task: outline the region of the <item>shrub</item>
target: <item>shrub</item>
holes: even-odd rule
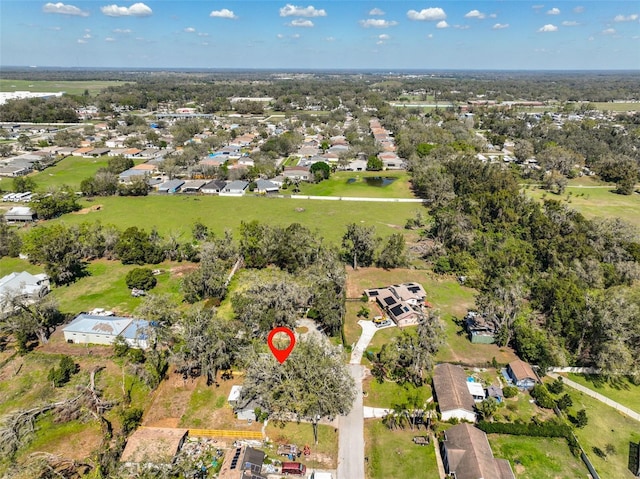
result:
[[[503,394],[505,398],[509,398],[516,397],[518,394],[518,388],[515,386],[508,386],[504,388],[503,389]]]
[[[58,368],[51,368],[48,374],[48,380],[52,382],[55,387],[60,387],[68,382],[72,374],[75,374],[77,371],[77,366],[71,357],[64,355],[60,360]]]
[[[537,384],[531,391],[531,396],[535,398],[536,402],[540,407],[548,409],[553,409],[556,405],[555,401],[544,384]]]
[[[125,280],[128,288],[133,289],[135,288],[147,291],[153,288],[157,284],[157,280],[153,274],[151,268],[135,268],[127,273]]]
[[[562,377],[559,377],[552,382],[548,384],[547,385],[547,389],[553,394],[559,394],[563,392],[564,388],[564,383]]]
[[[143,410],[138,408],[129,408],[122,411],[121,416],[123,433],[127,434],[137,428],[141,422],[143,414]]]

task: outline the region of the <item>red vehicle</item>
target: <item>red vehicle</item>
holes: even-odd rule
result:
[[[304,475],[306,472],[306,466],[300,463],[294,462],[282,462],[282,469],[281,473],[283,474],[300,475]]]

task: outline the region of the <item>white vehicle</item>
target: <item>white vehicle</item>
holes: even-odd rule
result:
[[[2,201],[5,202],[11,201],[10,197],[11,198],[13,194],[14,193],[9,193],[4,195],[3,194]]]

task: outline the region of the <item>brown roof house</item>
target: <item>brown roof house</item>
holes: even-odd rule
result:
[[[382,288],[376,288],[365,290],[365,294],[368,298],[370,302],[376,302],[380,307],[399,327],[415,325],[423,315],[423,308],[425,304],[426,292],[420,284],[412,282],[389,286]]]
[[[433,388],[440,411],[442,420],[446,421],[453,418],[471,422],[476,422],[475,404],[474,399],[467,386],[467,376],[461,366],[445,363],[435,366],[433,377]]]
[[[188,429],[174,428],[146,427],[139,427],[128,439],[120,460],[125,464],[132,465],[143,463],[149,463],[159,465],[172,464],[181,448],[187,436]]]
[[[537,382],[537,378],[533,370],[529,364],[521,360],[516,360],[508,364],[507,368],[507,372],[515,385],[519,388],[524,389],[530,389],[534,387]]]
[[[444,439],[441,444],[442,459],[446,472],[456,479],[516,479],[508,460],[494,458],[489,442],[485,433],[470,424],[459,424],[448,429],[444,434]]]

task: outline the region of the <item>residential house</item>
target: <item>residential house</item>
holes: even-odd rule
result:
[[[233,385],[228,398],[228,402],[232,407],[236,416],[239,420],[256,421],[255,409],[259,406],[255,399],[247,400],[242,398],[242,392],[243,386],[237,385]]]
[[[354,159],[346,166],[345,170],[348,171],[366,171],[368,161],[364,159]]]
[[[80,156],[86,158],[90,158],[89,153],[89,152],[93,150],[94,148],[88,146],[86,147],[82,147],[74,150],[73,155],[76,156]]]
[[[0,312],[7,312],[11,309],[2,306],[6,299],[23,299],[29,302],[34,301],[45,296],[50,290],[50,286],[49,277],[45,274],[40,274],[34,275],[24,271],[22,272],[14,272],[0,278]]]
[[[435,366],[433,377],[433,386],[434,392],[441,414],[442,421],[446,421],[453,418],[471,422],[476,422],[475,404],[474,400],[467,386],[467,376],[461,366],[445,363]]]
[[[118,179],[120,183],[130,183],[135,178],[145,178],[150,175],[147,171],[139,169],[129,168],[131,169],[126,170],[122,172],[118,175]]]
[[[308,181],[310,180],[312,176],[309,168],[305,167],[299,167],[285,167],[282,176],[291,180],[295,180]]]
[[[488,398],[490,397],[496,399],[497,402],[502,402],[504,398],[503,390],[499,386],[491,385],[486,390],[486,397]]]
[[[158,465],[171,465],[185,442],[189,429],[176,428],[148,427],[144,426],[135,430],[128,439],[124,450],[121,456],[120,461],[130,466],[142,463]]]
[[[4,214],[4,219],[9,223],[22,223],[35,221],[37,216],[36,212],[28,207],[18,206],[12,208]]]
[[[479,402],[483,401],[486,397],[484,388],[482,383],[474,381],[473,378],[468,378],[466,384],[468,390],[472,397],[475,402]]]
[[[227,184],[219,194],[221,196],[240,196],[244,195],[249,185],[249,183],[245,181],[240,180],[236,180],[231,182]]]
[[[279,187],[270,181],[262,179],[258,179],[256,182],[256,186],[255,191],[260,194],[278,193]]]
[[[93,149],[87,153],[87,156],[95,158],[106,155],[110,152],[110,148],[97,148]]]
[[[515,479],[510,463],[506,460],[494,458],[492,450],[485,433],[470,424],[458,424],[444,431],[444,439],[441,443],[441,454],[446,473],[457,479]]]
[[[262,467],[266,456],[263,451],[247,446],[242,446],[234,448],[226,454],[222,465],[217,477],[220,479],[266,479],[267,475],[262,473]]]
[[[537,382],[537,377],[530,365],[522,360],[515,360],[508,364],[507,369],[507,373],[517,387],[523,389],[532,389]]]
[[[135,348],[146,349],[148,346],[148,330],[150,323],[144,320],[113,316],[104,316],[80,313],[73,321],[63,328],[64,338],[68,343],[112,345],[118,335],[123,337],[126,343]]]
[[[223,180],[212,180],[207,183],[201,188],[200,192],[207,194],[219,194],[225,187],[227,183]]]
[[[158,188],[158,193],[172,194],[176,193],[180,191],[185,182],[186,181],[178,179],[175,179],[164,182]]]
[[[423,317],[423,308],[425,304],[426,297],[426,293],[419,283],[410,283],[399,284],[381,288],[376,288],[365,290],[364,294],[367,296],[370,302],[376,302],[383,312],[388,316],[400,327],[418,324],[419,318]]]
[[[182,193],[191,193],[191,194],[200,192],[201,190],[208,182],[207,180],[192,180],[186,181],[182,188]]]

